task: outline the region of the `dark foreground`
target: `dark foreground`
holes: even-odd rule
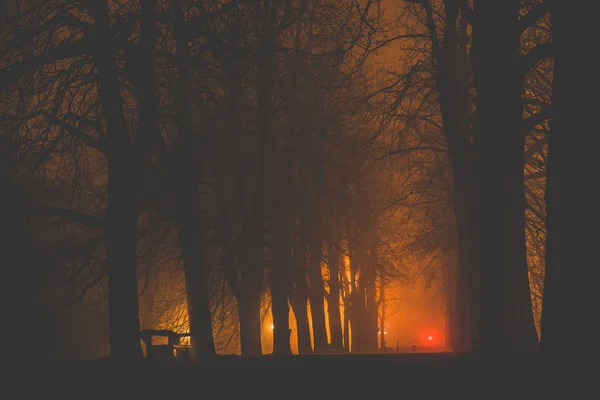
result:
[[[556,385],[559,378],[548,372],[547,364],[538,358],[514,356],[492,361],[473,356],[445,354],[354,354],[350,355],[317,355],[305,356],[246,358],[235,356],[222,356],[206,364],[170,365],[152,365],[147,363],[135,366],[116,365],[107,360],[69,364],[39,365],[19,371],[12,383],[20,387],[19,395],[1,396],[7,399],[162,399],[166,400],[203,399],[324,399],[333,400],[354,399],[377,400],[398,399],[536,399],[553,398],[576,399],[582,398],[563,385]]]

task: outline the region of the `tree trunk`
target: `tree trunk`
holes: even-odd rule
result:
[[[313,352],[312,347],[309,319],[307,309],[307,296],[297,295],[290,299],[290,303],[292,307],[296,321],[298,348],[298,354],[309,354]]]
[[[547,184],[546,192],[547,208],[546,276],[545,280],[542,317],[542,349],[558,367],[571,369],[580,364],[583,353],[593,358],[597,351],[593,345],[597,310],[597,280],[590,278],[598,267],[597,243],[598,237],[596,231],[600,221],[597,203],[597,159],[598,120],[600,82],[596,52],[589,50],[595,46],[596,24],[599,10],[597,2],[570,2],[564,1],[554,1],[552,11],[552,38],[555,52],[551,118],[551,130],[548,147]],[[576,347],[588,344],[585,350]]]
[[[294,276],[294,281],[295,291],[291,293],[290,300],[296,320],[298,343],[298,350],[300,354],[306,354],[312,352],[310,329],[307,310],[308,299],[307,270],[306,272],[307,260],[307,250],[306,235],[305,231],[301,229],[298,242],[297,263]]]
[[[457,229],[458,250],[456,267],[457,295],[455,302],[458,311],[452,315],[459,319],[451,322],[458,340],[454,343],[454,351],[466,351],[476,346],[477,334],[478,297],[476,293],[476,281],[473,276],[477,264],[478,254],[476,216],[478,204],[474,171],[474,150],[471,141],[471,113],[470,86],[471,70],[468,59],[467,50],[468,39],[467,35],[466,18],[458,14],[458,4],[452,3],[447,6],[443,40],[440,48],[432,48],[436,68],[435,76],[439,97],[442,120],[452,168],[451,181],[452,198]]]
[[[561,117],[568,104],[561,104],[561,96],[564,92],[566,77],[563,71],[566,60],[562,58],[564,54],[560,47],[565,37],[561,37],[561,12],[552,13],[552,28],[554,44],[558,50],[555,56],[554,68],[552,102],[553,111],[548,141],[548,151],[546,167],[546,188],[545,193],[546,215],[545,272],[541,324],[541,346],[543,352],[558,355],[563,354],[568,349],[566,331],[564,327],[564,310],[561,303],[561,299],[560,228],[558,223],[561,215],[560,206],[560,187],[559,172],[561,167],[560,158],[559,138],[561,125]]]
[[[380,278],[380,288],[381,294],[380,292],[381,315],[379,326],[380,350],[387,352],[386,335],[386,328],[385,324],[386,316],[386,309],[385,288],[385,284],[383,278]]]
[[[481,203],[479,215],[481,257],[480,261],[481,273],[480,346],[481,351],[499,354],[509,352],[535,351],[538,341],[533,318],[528,276],[525,241],[524,147],[524,138],[521,127],[522,106],[521,102],[522,86],[518,66],[518,52],[519,36],[517,24],[520,1],[510,0],[493,2],[480,0],[476,4],[476,19],[473,34],[473,47],[477,97],[476,132],[479,196]]]
[[[188,41],[184,29],[184,21],[183,10],[179,1],[173,3],[175,10],[174,30],[176,42],[178,75],[176,99],[179,136],[175,141],[176,158],[173,178],[176,184],[177,218],[176,222],[182,254],[185,276],[188,318],[193,350],[197,358],[215,356],[215,350],[207,280],[204,260],[203,227],[199,211],[200,196],[196,188],[201,175],[198,171],[196,156],[195,140],[192,136],[193,123],[191,117],[191,85],[189,61]]]
[[[136,194],[130,192],[131,182],[125,168],[119,168],[113,160],[108,169],[108,204],[106,220],[106,246],[108,273],[109,297],[109,319],[110,357],[118,361],[134,361],[142,358],[140,335],[137,277],[137,236],[138,206],[135,201]]]
[[[332,221],[328,224],[326,224],[327,232],[328,265],[329,269],[329,294],[327,298],[328,306],[329,326],[331,347],[338,351],[343,349],[342,329],[340,307],[340,284],[339,277],[341,260],[338,241],[339,237],[334,238],[331,226]]]
[[[261,335],[261,291],[251,290],[255,288],[244,288],[247,290],[242,290],[237,300],[240,325],[240,331],[241,353],[244,356],[258,356],[262,355]]]
[[[290,233],[286,223],[285,212],[282,214],[278,212],[277,219],[274,224],[277,227],[273,233],[272,250],[273,254],[273,258],[271,278],[272,310],[274,330],[273,335],[274,340],[273,349],[274,354],[281,355],[291,354],[289,324],[289,308],[288,299],[291,285],[289,272],[291,265],[290,242],[289,237]]]
[[[350,308],[348,305],[345,309],[344,316],[344,347],[345,351],[349,353],[351,351],[350,322],[349,315],[348,315]]]
[[[446,320],[446,347],[453,352],[459,352],[463,350],[461,343],[461,335],[462,331],[460,325],[463,319],[461,315],[459,315],[461,311],[458,306],[459,296],[457,292],[457,279],[456,275],[457,257],[457,252],[450,249],[447,255],[447,273],[445,283],[445,292],[447,293],[446,308],[447,319]]]
[[[95,21],[93,28],[96,41],[93,54],[99,88],[99,94],[107,127],[108,201],[105,229],[109,293],[109,337],[111,346],[110,357],[121,362],[137,361],[142,358],[140,335],[139,310],[137,284],[137,226],[142,175],[141,160],[133,153],[126,122],[122,111],[123,101],[121,96],[116,65],[116,52],[110,27],[108,5],[106,1],[88,0],[85,5]]]
[[[207,287],[207,281],[203,256],[203,244],[202,235],[195,224],[185,224],[180,222],[177,226],[184,264],[187,303],[189,323],[193,349],[194,353],[197,358],[212,356],[216,354],[214,343],[212,324],[212,319]]]
[[[314,350],[319,353],[328,352],[329,347],[325,322],[324,299],[324,292],[321,268],[322,250],[322,246],[320,230],[321,226],[313,223],[313,234],[310,245],[310,264],[309,268],[310,280],[310,299],[314,345]]]
[[[365,313],[365,319],[366,323],[365,330],[365,351],[374,352],[378,349],[378,303],[376,299],[376,277],[374,276],[374,272],[369,272],[368,279],[365,283],[366,304]],[[371,265],[369,269],[373,270],[375,266]]]

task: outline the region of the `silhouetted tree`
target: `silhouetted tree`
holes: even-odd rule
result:
[[[531,351],[537,347],[537,336],[533,322],[525,245],[525,217],[524,168],[524,140],[521,127],[523,81],[519,73],[518,53],[520,33],[518,27],[519,0],[499,3],[477,1],[474,8],[473,48],[475,83],[477,92],[475,128],[477,133],[475,143],[477,150],[477,178],[480,204],[478,221],[479,225],[481,256],[480,262],[481,296],[479,347],[483,351],[496,353],[506,351]]]

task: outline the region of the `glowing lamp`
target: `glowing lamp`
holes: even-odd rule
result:
[[[429,341],[432,341],[433,339],[432,335],[431,337],[430,335],[428,338]]]

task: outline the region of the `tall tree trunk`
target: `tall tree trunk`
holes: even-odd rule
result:
[[[426,10],[432,43],[432,54],[435,64],[435,79],[438,92],[443,125],[452,167],[451,186],[455,220],[456,220],[458,240],[456,267],[457,290],[455,303],[458,310],[453,316],[458,320],[450,322],[459,338],[454,344],[454,351],[466,351],[476,346],[478,333],[477,325],[478,305],[476,268],[478,261],[477,209],[478,205],[475,176],[474,151],[471,139],[471,109],[470,90],[471,72],[467,52],[468,40],[466,18],[459,14],[459,2],[445,1],[446,11],[443,39],[441,43],[436,31],[431,7],[428,3],[424,3]]]
[[[365,335],[364,333],[367,328],[367,324],[365,320],[365,293],[362,278],[357,278],[360,260],[364,260],[361,249],[351,249],[350,270],[350,277],[348,297],[348,315],[351,332],[351,348],[353,353],[365,351]]]
[[[597,71],[598,66],[596,52],[590,50],[594,45],[598,15],[600,10],[597,2],[572,2],[557,0],[552,5],[552,39],[555,51],[551,119],[551,131],[548,146],[546,201],[547,205],[546,275],[545,280],[542,317],[542,349],[558,367],[572,369],[581,363],[582,354],[593,356],[589,352],[597,352],[592,344],[585,350],[577,351],[577,345],[591,342],[590,333],[596,332],[597,298],[597,281],[591,278],[593,270],[598,269],[597,242],[598,235],[594,233],[600,222],[600,217],[597,204],[597,175],[596,142],[599,132],[597,117],[599,105],[600,77]]]
[[[290,293],[291,283],[290,271],[292,262],[289,223],[287,220],[287,202],[279,199],[274,207],[275,211],[273,221],[272,249],[273,259],[271,277],[272,310],[274,330],[273,335],[274,345],[273,350],[274,354],[282,355],[291,354],[290,341],[289,314],[289,309],[288,298]],[[281,196],[287,196],[287,193],[280,193]]]
[[[240,331],[241,353],[244,356],[258,356],[262,355],[261,333],[261,290],[256,290],[253,284],[246,287],[240,291],[240,296],[236,298],[238,307],[238,312],[240,324]]]
[[[386,312],[385,285],[383,277],[380,277],[380,296],[381,312],[381,316],[379,326],[380,348],[383,352],[387,351],[386,336],[386,326],[385,328]]]
[[[475,7],[476,18],[473,34],[473,49],[477,95],[476,132],[479,196],[481,203],[479,212],[481,257],[480,261],[481,277],[480,348],[485,352],[496,353],[520,351],[532,351],[537,348],[538,340],[533,318],[528,276],[525,242],[524,146],[521,124],[522,106],[521,102],[522,88],[518,65],[518,53],[519,35],[517,24],[520,0],[490,1],[478,0]]]
[[[108,203],[106,221],[106,246],[108,270],[109,300],[109,317],[110,357],[120,361],[140,360],[142,356],[140,338],[139,309],[137,286],[137,226],[139,206],[134,199],[137,193],[131,193],[131,176],[125,172],[127,166],[117,163],[113,160],[108,169]]]
[[[177,55],[178,74],[176,100],[179,135],[175,144],[177,158],[173,177],[176,185],[177,217],[176,223],[182,254],[185,278],[188,317],[194,355],[199,358],[212,356],[216,354],[214,343],[212,323],[204,258],[203,233],[203,226],[199,210],[199,203],[200,195],[197,190],[201,176],[198,172],[199,164],[196,160],[196,152],[195,141],[192,135],[191,89],[188,42],[185,32],[185,24],[181,2],[176,0],[173,5],[175,14],[174,27]]]
[[[312,224],[313,233],[310,242],[310,264],[309,268],[310,282],[310,299],[314,345],[315,352],[323,353],[328,351],[329,347],[325,322],[324,299],[324,289],[321,269],[322,249],[322,240],[320,222],[319,220],[319,224]],[[315,208],[314,213],[316,219],[320,214]]]
[[[294,276],[294,282],[295,290],[290,297],[290,301],[296,320],[298,344],[298,350],[300,354],[307,354],[312,352],[310,329],[307,310],[308,298],[307,272],[306,268],[307,262],[307,252],[306,233],[301,230],[298,242],[298,252],[297,263]]]
[[[459,352],[463,349],[461,345],[461,335],[462,331],[460,325],[462,318],[462,316],[458,314],[462,311],[458,306],[459,297],[457,291],[457,279],[456,275],[457,257],[457,252],[451,249],[450,249],[446,257],[447,261],[447,273],[444,285],[447,293],[446,308],[447,319],[446,320],[446,348],[453,352]]]
[[[369,269],[371,269],[368,275],[368,279],[365,283],[366,304],[365,313],[365,320],[367,324],[365,327],[365,351],[374,352],[378,349],[378,303],[376,297],[376,277],[373,270],[375,266],[370,264]]]
[[[559,136],[564,134],[558,130],[565,127],[561,122],[561,118],[568,106],[560,96],[564,96],[567,83],[564,66],[567,61],[564,57],[566,48],[561,46],[570,45],[564,42],[566,35],[561,37],[561,12],[552,12],[552,28],[554,45],[556,50],[554,65],[551,129],[549,133],[548,144],[548,153],[546,167],[546,188],[545,192],[546,214],[545,271],[541,324],[541,346],[543,352],[557,355],[564,354],[568,347],[564,319],[564,309],[561,303],[561,278],[560,249],[561,243],[559,222],[561,214],[560,207],[560,185],[559,172],[561,167],[559,141]]]
[[[307,297],[304,297],[304,302],[301,296],[296,295],[289,300],[296,320],[296,324],[298,348],[298,354],[309,354],[313,352],[312,348],[310,328],[307,306]]]
[[[351,342],[350,325],[350,321],[348,313],[350,309],[349,305],[345,307],[344,318],[344,348],[346,352],[350,352],[351,350]]]
[[[221,137],[220,146],[223,152],[216,157],[215,168],[219,214],[221,256],[225,277],[237,303],[240,324],[241,354],[253,356],[262,354],[261,334],[261,298],[264,270],[264,201],[261,190],[265,188],[261,174],[263,170],[262,159],[248,158],[245,153],[246,147],[250,146],[254,152],[259,152],[264,156],[267,151],[251,140],[254,138],[245,137],[242,122],[242,105],[244,94],[242,83],[243,76],[233,61],[239,57],[236,41],[232,41],[227,48],[229,57],[223,64],[230,68],[225,69],[228,97],[228,106],[226,123],[227,133]],[[242,219],[238,222],[229,215],[230,211],[229,207],[235,207],[232,198],[236,198]],[[232,179],[235,195],[228,191],[231,173]],[[232,238],[236,236],[241,245],[241,250]],[[233,233],[240,228],[240,232],[237,236]]]
[[[140,360],[142,356],[140,336],[139,311],[137,284],[137,223],[139,211],[140,182],[142,181],[140,162],[132,151],[129,135],[122,108],[123,100],[121,96],[116,66],[116,53],[110,28],[108,5],[106,1],[90,0],[84,4],[94,19],[94,34],[96,39],[93,54],[99,86],[99,93],[107,126],[108,194],[108,202],[106,220],[106,244],[109,292],[109,321],[110,357],[121,362]]]
[[[291,354],[289,319],[289,298],[291,290],[293,265],[292,264],[292,237],[296,237],[292,230],[292,222],[288,214],[290,207],[291,186],[290,182],[293,176],[289,162],[288,144],[293,133],[286,135],[286,129],[277,138],[270,141],[271,170],[270,201],[270,224],[273,229],[272,235],[272,250],[273,258],[271,279],[272,309],[274,328],[273,336],[274,344],[273,350],[275,354]],[[294,119],[290,117],[291,130],[295,129]]]
[[[342,278],[342,299],[344,307],[343,324],[343,332],[344,348],[346,352],[350,352],[351,348],[350,318],[351,310],[351,285],[346,275],[345,262],[344,262],[341,276]]]
[[[204,265],[203,242],[202,233],[199,229],[198,224],[194,223],[190,215],[181,215],[177,226],[184,267],[187,304],[190,332],[194,354],[197,358],[208,357],[216,354],[214,343],[212,324],[212,318],[208,294],[206,273]],[[190,222],[184,222],[186,216]],[[189,193],[191,199],[195,198]],[[183,189],[180,193],[186,193]]]
[[[342,329],[340,307],[340,284],[339,277],[341,260],[339,246],[339,237],[333,237],[333,230],[331,226],[333,220],[325,225],[327,230],[326,238],[327,238],[328,263],[329,271],[329,294],[327,298],[331,347],[335,350],[339,351],[343,349]]]

